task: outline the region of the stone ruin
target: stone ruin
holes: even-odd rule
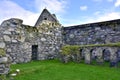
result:
[[[60,56],[60,50],[62,46],[67,45],[79,45],[98,44],[104,44],[120,42],[120,19],[108,21],[87,24],[79,25],[64,27],[60,24],[55,15],[50,13],[47,9],[44,9],[37,21],[35,25],[36,26],[31,26],[23,24],[23,22],[21,19],[13,18],[3,21],[1,25],[0,26],[0,48],[4,48],[4,49],[6,53],[9,57],[12,63],[19,63],[28,62],[32,60],[39,60],[52,59],[59,58]],[[119,47],[115,47],[117,48],[115,49],[108,46],[106,47],[94,47],[94,50],[92,47],[92,53],[95,52],[98,58],[97,57],[97,62],[101,63],[102,62],[105,60],[110,60],[111,62],[115,62],[116,55],[114,53],[118,52],[119,53],[120,52]],[[83,48],[84,56],[85,60],[85,63],[89,63],[91,62],[91,58],[94,58],[94,54],[93,56],[91,56],[91,47],[86,47],[88,48]],[[105,56],[103,61],[103,57],[101,57],[103,54],[103,52],[107,53],[110,52],[110,54],[106,55]],[[80,61],[79,59],[81,58],[80,53],[77,58]],[[64,57],[63,57],[63,58],[67,59]],[[65,56],[68,57],[70,56]]]
[[[96,44],[106,44],[120,42],[120,19],[115,20],[107,21],[103,22],[93,23],[80,25],[65,27],[63,28],[64,34],[63,32],[64,36],[63,37],[65,44],[74,45],[81,45]]]
[[[9,73],[10,69],[10,65],[11,63],[9,57],[6,53],[3,47],[2,49],[0,45],[0,77],[1,75],[5,75]],[[0,78],[0,80],[2,80],[1,77]]]
[[[84,63],[89,64],[93,64],[93,61],[96,61],[98,65],[99,64],[103,64],[105,61],[109,61],[110,63],[110,67],[117,67],[119,62],[120,62],[120,47],[115,46],[117,47],[100,46],[96,46],[94,47],[81,47],[79,50],[79,54],[74,53],[66,55],[62,54],[61,61],[65,63],[69,63],[67,62],[72,61],[79,63],[83,62],[81,61],[84,60]]]
[[[60,48],[61,47],[63,42],[62,41],[62,36],[61,32],[62,27],[61,25],[53,15],[49,13],[47,9],[44,9],[38,20],[37,24],[36,22],[36,26],[30,26],[22,24],[23,21],[19,19],[15,18],[12,18],[8,20],[3,21],[1,25],[0,26],[0,46],[4,48],[7,54],[9,55],[12,62],[13,63],[19,63],[28,62],[32,60],[38,60],[53,59],[58,57],[58,55]],[[46,20],[46,18],[48,19],[50,20]]]

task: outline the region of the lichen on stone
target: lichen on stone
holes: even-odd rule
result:
[[[0,49],[0,54],[1,56],[5,56],[6,52],[5,53],[5,49],[1,48]]]

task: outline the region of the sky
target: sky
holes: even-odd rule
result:
[[[12,18],[18,18],[23,20],[23,24],[34,26],[43,9],[46,8],[53,14],[54,13],[55,13],[60,23],[64,26],[80,25],[81,24],[91,23],[105,21],[117,19],[120,19],[120,0],[0,0],[0,24],[5,20]]]

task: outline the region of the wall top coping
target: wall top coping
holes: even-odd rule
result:
[[[116,20],[104,21],[100,22],[90,23],[78,25],[68,26],[64,27],[64,29],[70,29],[81,28],[90,27],[93,26],[91,27],[100,26],[106,25],[105,26],[107,25],[114,24],[120,24],[120,19],[114,19]]]

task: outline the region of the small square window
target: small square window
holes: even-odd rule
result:
[[[52,33],[52,30],[50,30],[50,33]]]
[[[44,20],[47,20],[47,18],[44,18]]]

